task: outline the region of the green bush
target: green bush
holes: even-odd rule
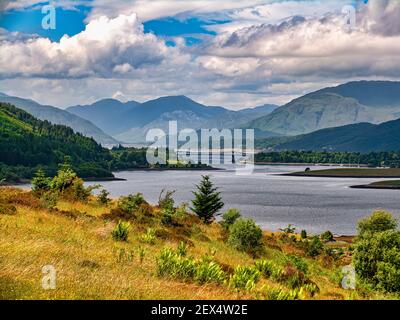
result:
[[[138,209],[141,204],[147,204],[142,194],[138,193],[134,195],[131,195],[120,197],[119,201],[118,202],[118,208],[122,210],[127,213],[132,213]]]
[[[307,274],[308,270],[308,264],[306,260],[298,256],[294,255],[289,255],[286,257],[287,261],[287,262],[292,263],[297,269],[305,274]]]
[[[39,194],[39,195],[50,190],[51,186],[51,178],[46,176],[44,171],[40,168],[35,174],[35,175],[32,180],[32,190],[35,194]]]
[[[363,219],[358,223],[358,237],[362,237],[367,234],[371,234],[384,231],[391,230],[395,230],[397,227],[397,221],[393,218],[392,214],[385,211],[375,211],[371,216]]]
[[[314,236],[313,238],[306,243],[306,248],[305,246],[306,252],[306,254],[311,257],[315,257],[322,253],[323,251],[324,246],[319,237],[318,236]]]
[[[47,191],[41,195],[40,200],[42,207],[51,211],[55,209],[57,205],[58,199],[59,201],[59,196],[58,192],[52,191]]]
[[[242,219],[239,219],[231,226],[229,235],[228,242],[231,246],[240,251],[251,253],[256,253],[261,249],[262,245],[262,231],[260,227],[256,225],[254,221],[250,219],[246,220]]]
[[[92,194],[92,191],[99,188],[101,186],[99,185],[95,185],[86,187],[84,186],[84,182],[83,180],[79,178],[75,178],[70,188],[71,189],[71,193],[70,195],[72,200],[77,201],[87,202],[89,198]]]
[[[382,232],[370,233],[368,237],[365,236],[359,239],[356,243],[353,255],[353,261],[357,275],[362,279],[373,286],[374,288],[383,289],[389,292],[400,292],[400,233],[393,230],[388,230]]]
[[[163,189],[160,194],[159,197],[158,204],[159,208],[165,210],[170,211],[174,211],[174,205],[175,203],[173,197],[172,198],[173,194],[177,191],[166,191]],[[165,191],[165,195],[164,193]]]
[[[241,217],[239,210],[232,208],[225,212],[222,216],[222,220],[220,223],[220,224],[225,231],[228,231],[231,226]]]
[[[306,238],[307,240],[307,231],[306,230],[302,230],[301,233],[301,239],[305,240]]]
[[[334,240],[334,236],[332,232],[331,231],[327,231],[323,233],[320,236],[321,240],[325,242],[330,242]]]
[[[111,200],[111,199],[107,197],[111,194],[107,191],[108,190],[102,189],[98,195],[97,198],[97,202],[100,204],[104,205],[108,205]]]
[[[62,193],[73,185],[74,182],[77,177],[77,175],[73,170],[69,164],[61,164],[56,176],[51,180],[50,186],[53,191],[56,191]]]
[[[259,270],[258,270],[254,267],[247,267],[239,266],[235,268],[234,273],[230,278],[229,281],[229,286],[236,289],[248,290],[252,290],[260,279],[261,274]]]
[[[127,241],[130,229],[131,228],[129,223],[125,222],[119,221],[117,225],[112,232],[112,238],[117,241]]]

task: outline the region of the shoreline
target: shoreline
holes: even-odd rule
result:
[[[393,179],[400,178],[400,176],[396,175],[397,176],[376,176],[372,175],[368,176],[348,175],[333,175],[335,174],[328,175],[330,174],[317,175],[298,173],[285,173],[280,175],[284,176],[288,176],[303,177],[314,177],[319,178],[317,177],[326,178],[348,178],[367,179]]]
[[[351,164],[349,167],[348,165],[344,166],[342,164],[326,163],[300,163],[296,162],[292,163],[288,162],[255,162],[255,165],[274,165],[301,166],[312,166],[331,167],[339,167],[344,169],[347,168],[369,168],[369,166],[364,164],[359,164],[361,165],[355,164]]]
[[[350,188],[355,189],[372,189],[379,190],[377,189],[386,190],[400,190],[400,186],[386,185],[388,186],[382,185],[375,185],[371,184],[369,185],[358,185],[350,186]]]
[[[116,171],[112,171],[116,173],[123,172],[143,171],[147,172],[150,171],[156,171],[154,172],[161,171],[220,171],[227,170],[223,168],[207,167],[202,167],[204,168],[198,167],[200,168],[139,168],[125,169]]]

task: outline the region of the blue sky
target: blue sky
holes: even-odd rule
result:
[[[0,9],[8,8],[0,16],[0,26],[8,31],[16,31],[24,35],[0,31],[0,86],[2,92],[36,100],[42,103],[61,106],[90,103],[101,98],[117,97],[121,99],[142,101],[165,95],[186,95],[204,104],[238,108],[250,107],[268,103],[282,104],[311,91],[353,80],[367,79],[400,79],[400,0],[390,0],[371,2],[360,0],[125,0],[57,0],[57,29],[44,31],[41,26],[43,15],[40,8],[46,3],[33,0],[0,2]],[[342,9],[347,5],[354,5],[357,12],[357,22],[350,31]],[[71,37],[58,42],[65,33]]]
[[[45,2],[22,9],[15,9],[0,13],[0,26],[10,32],[19,32],[29,34],[36,34],[42,37],[46,37],[54,41],[59,41],[64,34],[71,36],[78,34],[85,29],[85,20],[91,12],[92,7],[88,5],[79,5],[71,9],[65,9],[61,7],[56,7],[57,25],[55,30],[48,29],[48,30],[43,29],[41,25],[45,14],[42,13],[41,6],[47,4]],[[218,25],[230,22],[230,20],[217,20],[213,19],[207,20],[203,20],[197,17],[188,17],[184,19],[173,17],[164,17],[166,18],[153,19],[144,22],[143,24],[145,33],[152,33],[164,39],[168,45],[175,46],[174,37],[183,37],[187,46],[201,43],[203,36],[215,36],[217,32],[207,29],[208,26]]]

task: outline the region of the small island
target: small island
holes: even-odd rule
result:
[[[316,170],[307,170],[303,172],[298,172],[283,174],[289,176],[321,177],[344,178],[400,178],[400,168],[336,168],[338,169]]]
[[[369,184],[365,185],[361,185],[351,186],[351,188],[360,189],[383,189],[400,190],[400,180],[395,180],[391,181],[384,181],[376,182]]]

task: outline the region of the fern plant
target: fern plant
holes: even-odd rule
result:
[[[237,268],[236,266],[234,273],[230,278],[229,282],[229,286],[236,289],[248,290],[252,290],[255,286],[255,285],[260,279],[261,274],[260,273],[255,267],[248,267],[238,266]]]
[[[129,223],[125,222],[119,221],[116,227],[113,229],[112,234],[112,238],[117,241],[127,241],[130,229],[131,228]]]

